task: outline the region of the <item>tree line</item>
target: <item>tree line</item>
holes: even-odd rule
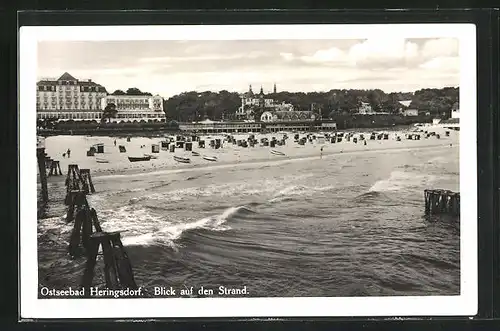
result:
[[[385,112],[395,114],[406,108],[413,109],[436,116],[449,116],[452,108],[458,106],[459,92],[459,87],[448,87],[440,89],[423,89],[413,92],[398,92],[386,93],[379,89],[368,90],[352,89],[334,89],[327,92],[282,92],[266,94],[265,98],[272,98],[278,103],[284,102],[292,104],[295,110],[311,110],[325,118],[356,113],[363,102],[368,103],[374,112]],[[212,120],[228,120],[235,119],[236,112],[241,105],[240,95],[235,92],[229,92],[225,90],[218,92],[202,92],[192,91],[179,94],[164,100],[164,110],[168,119],[181,122],[202,120],[208,118]],[[408,107],[403,106],[399,101],[412,101]],[[266,109],[264,109],[254,111],[258,114]]]
[[[142,95],[147,96],[152,96],[152,94],[148,92],[143,92],[139,89],[134,87],[130,88],[128,88],[125,92],[122,90],[116,90],[110,95],[121,95],[140,96]]]
[[[459,97],[459,87],[446,87],[439,89],[423,89],[413,92],[398,92],[386,93],[379,89],[366,90],[356,89],[333,89],[327,92],[289,92],[285,91],[266,94],[264,98],[272,98],[278,103],[286,102],[292,104],[295,110],[310,110],[324,118],[333,118],[357,113],[361,103],[368,103],[375,112],[383,112],[393,114],[398,114],[400,110],[406,108],[399,101],[411,101],[408,108],[417,110],[421,113],[427,113],[431,116],[449,117],[453,108],[458,107]],[[163,100],[163,106],[168,121],[185,122],[198,121],[206,119],[217,120],[236,120],[236,113],[241,104],[240,93],[223,90],[218,92],[207,91],[203,92],[191,91],[182,93]],[[126,90],[116,90],[110,95],[118,95],[153,96],[148,92],[144,92],[137,88],[133,87]],[[116,117],[117,111],[115,104],[108,104],[103,111],[102,122],[109,122],[111,118]],[[268,109],[257,107],[252,107],[251,112],[255,114],[255,118],[260,118],[259,114]],[[57,120],[54,118],[47,121]]]

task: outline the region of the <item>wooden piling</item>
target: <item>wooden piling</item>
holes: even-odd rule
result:
[[[69,242],[68,251],[71,257],[78,257],[82,255],[82,252],[86,252],[87,254],[92,251],[91,242],[91,235],[95,232],[102,232],[102,229],[99,223],[96,212],[94,208],[83,208],[78,211],[76,216],[73,230],[71,234]]]
[[[447,214],[453,216],[460,216],[460,193],[447,190],[437,189],[432,190],[424,190],[425,210],[425,214],[429,216],[432,215]]]
[[[68,171],[66,181],[67,194],[65,200],[65,205],[70,205],[72,202],[72,198],[70,195],[70,191],[78,191],[82,190],[86,194],[95,193],[95,189],[91,178],[89,169],[82,169],[80,170],[76,164],[69,164],[68,167]]]
[[[121,241],[119,232],[98,232],[91,235],[90,239],[89,252],[82,282],[86,293],[88,293],[94,277],[94,271],[97,261],[96,261],[99,248],[101,245],[104,259],[104,270],[106,285],[107,289],[114,289],[123,288],[138,289],[133,274],[131,263]]]
[[[74,216],[79,210],[87,208],[88,209],[89,207],[85,192],[81,190],[73,190],[68,193],[67,197],[70,201],[67,213],[67,219],[66,217],[67,222],[70,222],[74,220]]]
[[[67,191],[79,189],[78,181],[79,175],[79,170],[78,165],[74,164],[69,164],[68,167],[67,176],[66,181]]]
[[[39,171],[41,185],[42,195],[42,201],[47,203],[48,199],[47,176],[46,170],[45,157],[45,149],[43,148],[37,148],[37,160]]]
[[[60,166],[60,162],[58,161],[52,160],[52,161],[50,165],[50,170],[48,176],[57,176],[62,175],[62,172]]]
[[[95,189],[92,181],[90,173],[90,169],[81,169],[80,172],[82,182],[82,186],[87,195],[90,191],[90,193],[95,193]]]

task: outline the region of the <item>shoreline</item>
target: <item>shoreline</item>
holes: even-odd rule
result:
[[[100,179],[117,177],[132,176],[158,175],[172,173],[179,173],[197,171],[202,171],[206,169],[222,169],[232,167],[242,167],[259,164],[265,165],[268,164],[280,164],[290,162],[295,162],[317,160],[321,159],[319,154],[308,153],[308,154],[292,156],[275,156],[264,158],[259,158],[242,161],[233,161],[219,162],[212,164],[179,165],[179,166],[162,169],[154,168],[130,169],[115,169],[97,170],[91,171],[94,181]],[[400,146],[392,147],[368,148],[361,150],[355,150],[323,152],[322,159],[328,159],[340,155],[355,155],[361,153],[382,153],[386,152],[389,153],[435,149],[443,149],[456,148],[460,146],[457,142],[451,146],[442,144],[438,145],[434,144],[415,146],[408,146],[404,147]],[[65,180],[66,176],[48,177],[48,182],[51,183],[61,182]],[[37,183],[39,182],[37,175]]]
[[[326,159],[344,154],[369,153],[394,153],[400,151],[415,151],[432,148],[449,148],[453,146],[459,146],[460,140],[459,132],[453,131],[445,133],[443,128],[427,127],[429,133],[440,134],[442,138],[429,135],[420,139],[403,138],[407,133],[424,135],[423,130],[396,130],[389,133],[388,139],[367,139],[372,133],[364,131],[345,131],[348,137],[333,143],[322,137],[312,139],[303,144],[289,138],[285,144],[272,147],[259,145],[244,147],[240,146],[234,141],[228,142],[223,135],[199,136],[203,141],[221,139],[222,148],[201,147],[195,142],[189,150],[182,147],[171,149],[159,148],[160,144],[165,138],[144,136],[130,139],[126,138],[86,136],[55,136],[44,140],[45,152],[50,158],[59,162],[64,176],[48,176],[48,183],[56,183],[65,179],[68,165],[75,164],[81,169],[89,169],[95,180],[115,176],[139,176],[143,174],[155,174],[174,173],[207,169],[218,169],[232,167],[251,167],[255,164],[275,164]],[[270,134],[254,134],[257,141],[265,138],[282,140],[287,131]],[[129,157],[141,157],[145,155],[155,155],[150,161],[130,162]],[[100,145],[101,152],[92,156],[87,153],[90,146]],[[233,135],[233,139],[247,140],[249,134]],[[191,159],[189,163],[176,162],[175,156]],[[64,156],[71,147],[71,158]],[[281,151],[284,155],[278,155],[271,150]],[[364,134],[367,140],[357,142]],[[216,157],[216,162],[210,161],[207,157]],[[198,152],[197,156],[191,153]],[[306,136],[301,134],[302,139]]]

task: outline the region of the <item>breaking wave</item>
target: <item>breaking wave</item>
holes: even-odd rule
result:
[[[226,231],[232,229],[226,223],[238,214],[242,215],[254,212],[245,206],[229,207],[219,214],[213,215],[196,220],[175,221],[173,218],[160,217],[153,215],[146,209],[132,209],[129,205],[115,211],[109,210],[102,213],[105,220],[102,225],[105,231],[122,231],[122,240],[124,245],[129,246],[144,246],[158,244],[175,248],[175,241],[182,237],[185,232],[200,229],[215,231]]]
[[[376,181],[367,191],[371,192],[375,191],[380,192],[399,191],[410,187],[417,187],[424,186],[431,183],[436,180],[434,176],[396,170],[391,172],[389,178]]]
[[[293,200],[298,197],[302,198],[306,198],[311,196],[316,193],[321,192],[328,191],[335,188],[334,186],[316,187],[311,187],[303,185],[290,185],[278,191],[268,202],[280,202]]]

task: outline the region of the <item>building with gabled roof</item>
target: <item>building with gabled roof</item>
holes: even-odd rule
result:
[[[412,102],[412,100],[402,100],[398,101],[402,106],[406,108],[410,107],[410,106]]]
[[[253,119],[254,110],[259,109],[266,110],[266,113],[280,111],[294,111],[294,107],[292,104],[285,102],[280,103],[272,97],[277,93],[276,83],[273,86],[273,94],[265,94],[262,85],[260,88],[260,92],[256,95],[252,90],[251,84],[248,91],[240,95],[241,105],[236,112],[236,117],[241,120],[249,119]],[[270,116],[266,115],[267,116],[261,118],[267,118]]]
[[[42,119],[46,118],[67,119],[100,119],[102,116],[101,103],[101,99],[107,96],[107,91],[103,86],[89,79],[80,80],[66,72],[56,79],[42,79],[37,82],[37,100],[36,104],[37,114],[37,118]]]

